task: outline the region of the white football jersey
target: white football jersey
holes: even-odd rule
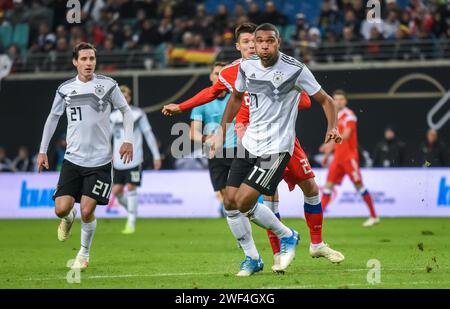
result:
[[[306,91],[310,96],[316,94],[321,88],[309,69],[302,63],[291,57],[280,52],[278,60],[272,67],[265,68],[261,63],[259,57],[255,56],[241,62],[235,86],[236,90],[240,92],[248,91],[250,99],[250,123],[242,140],[243,146],[252,154],[258,156],[286,152],[292,155],[296,135],[295,126],[298,110],[298,104],[302,90]]]
[[[160,155],[159,150],[154,136],[146,115],[144,111],[137,107],[131,106],[131,110],[133,115],[134,126],[133,137],[133,159],[130,163],[124,164],[120,157],[119,151],[121,146],[124,141],[124,137],[123,116],[121,112],[117,110],[112,113],[110,117],[113,137],[113,164],[115,169],[121,170],[130,169],[140,165],[143,161],[143,136],[144,136],[153,156],[153,160],[160,160]]]
[[[66,141],[67,145],[65,159],[80,166],[87,167],[95,167],[104,165],[112,161],[110,114],[113,108],[129,108],[126,100],[117,85],[116,81],[108,77],[94,74],[93,79],[87,82],[82,82],[76,77],[61,84],[58,88],[52,106],[51,113],[60,116],[66,111],[68,124]]]

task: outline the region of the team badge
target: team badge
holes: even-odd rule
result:
[[[277,71],[278,72],[275,72],[272,80],[275,86],[279,86],[282,83],[283,79],[283,75],[285,75],[281,72]]]
[[[105,94],[105,90],[103,85],[96,85],[95,88],[95,94],[98,96],[103,96]]]

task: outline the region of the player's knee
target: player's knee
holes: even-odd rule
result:
[[[248,212],[252,207],[253,206],[252,203],[250,203],[248,196],[247,196],[243,194],[237,194],[235,200],[235,204],[237,208],[240,212]]]
[[[83,222],[91,222],[92,220],[93,215],[94,215],[92,211],[89,209],[81,209],[81,218]]]
[[[68,215],[70,211],[70,209],[65,209],[64,207],[58,206],[60,207],[56,206],[55,207],[55,213],[57,217],[62,218]]]

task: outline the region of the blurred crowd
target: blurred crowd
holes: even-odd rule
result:
[[[0,0],[0,51],[8,54],[17,68],[27,55],[42,53],[51,55],[55,58],[60,54],[70,53],[73,46],[82,41],[94,42],[99,51],[122,51],[163,52],[174,46],[199,49],[210,47],[221,48],[234,45],[233,31],[236,25],[248,21],[258,23],[269,22],[279,26],[283,36],[285,48],[290,48],[296,56],[301,57],[306,63],[316,61],[316,53],[330,55],[333,46],[339,46],[345,50],[334,61],[352,60],[350,57],[371,55],[375,57],[382,52],[385,44],[396,53],[392,57],[402,58],[413,57],[414,51],[404,44],[394,44],[400,40],[415,41],[439,40],[450,37],[450,3],[445,0],[380,0],[381,15],[374,19],[366,5],[368,0],[333,0],[311,1],[308,5],[317,7],[319,14],[316,19],[301,12],[283,13],[277,5],[281,6],[280,1],[236,0],[233,10],[218,0],[214,11],[207,12],[205,4],[206,0],[81,0],[81,24],[69,24],[66,19],[67,13],[67,0]],[[368,13],[373,21],[367,20]],[[285,0],[284,3],[297,0]]]
[[[422,141],[413,147],[414,151],[403,142],[397,135],[393,126],[387,126],[381,139],[375,146],[372,152],[360,149],[360,161],[362,167],[379,167],[383,168],[398,167],[445,167],[450,166],[450,146],[440,139],[437,130],[433,129],[428,129]],[[37,172],[35,165],[37,154],[31,155],[27,147],[23,146],[19,147],[15,159],[10,159],[5,149],[0,146],[0,172]],[[195,152],[182,158],[174,158],[171,153],[170,146],[165,149],[159,144],[163,169],[182,169],[186,170],[203,169],[207,169],[207,158],[202,156],[202,149],[197,149],[196,154]],[[55,146],[51,148],[48,154],[49,158],[50,170],[59,172],[64,158],[66,146],[65,136],[63,135],[57,139]],[[320,155],[315,156],[310,157],[311,165],[315,167],[319,167]],[[143,166],[144,169],[151,169],[152,160],[146,154]]]

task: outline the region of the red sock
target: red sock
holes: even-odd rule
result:
[[[369,192],[367,191],[365,191],[362,195],[363,198],[368,207],[370,212],[370,216],[374,218],[378,217],[376,215],[375,209],[373,203],[373,201]]]
[[[270,230],[267,230],[267,233],[272,250],[274,255],[280,252],[280,241],[278,237]]]
[[[311,243],[314,244],[318,244],[322,242],[322,230],[323,216],[323,212],[315,214],[313,213],[307,213],[305,210],[305,217],[307,225],[310,231]]]
[[[323,193],[321,202],[322,206],[322,211],[325,212],[325,210],[330,201],[331,198],[331,194],[324,194]]]

